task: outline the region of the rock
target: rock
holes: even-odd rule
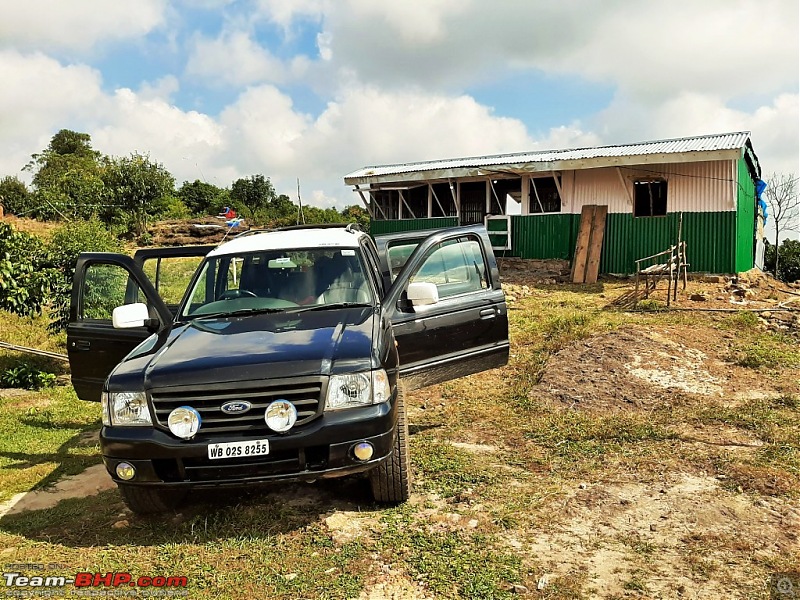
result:
[[[129,521],[124,519],[123,520],[117,521],[112,525],[112,528],[117,529],[121,529],[129,527]]]
[[[537,585],[537,590],[543,590],[549,583],[549,576],[550,575],[546,574],[542,576],[538,579]]]
[[[707,299],[706,295],[702,293],[693,293],[695,294],[691,294],[689,299],[692,301],[706,301]]]
[[[520,595],[529,593],[529,589],[525,586],[520,584],[513,584],[512,587],[512,591],[515,593]]]
[[[583,482],[579,484],[579,488],[583,490],[584,490],[588,488],[588,484],[584,482]]]
[[[655,523],[651,523],[649,527],[650,531],[654,532],[655,531],[657,530],[657,526]]]
[[[478,527],[479,521],[476,519],[471,519],[468,523],[468,527],[473,529]]]
[[[297,578],[298,574],[296,573],[291,573],[284,575],[284,577],[287,581],[291,581]]]

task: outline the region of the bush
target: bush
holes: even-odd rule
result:
[[[36,236],[17,231],[9,224],[0,222],[0,308],[22,316],[28,316],[39,314],[48,298],[54,274],[47,264],[47,254],[45,244]]]
[[[29,389],[38,389],[52,387],[56,384],[56,375],[39,369],[31,364],[24,362],[15,367],[9,368],[0,373],[0,386]]]
[[[51,278],[52,305],[51,310],[53,319],[50,325],[51,332],[65,329],[69,318],[69,304],[73,277],[78,256],[81,252],[120,252],[121,245],[117,238],[96,219],[87,221],[77,221],[65,223],[55,231],[49,244],[48,255],[50,266],[54,274]]]

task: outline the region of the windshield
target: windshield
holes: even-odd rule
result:
[[[299,307],[330,307],[352,304],[373,304],[373,292],[366,279],[358,253],[355,249],[340,249],[319,248],[302,250],[275,250],[206,258],[180,317],[220,316],[289,310]]]

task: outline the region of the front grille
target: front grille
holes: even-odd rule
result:
[[[167,420],[171,411],[180,406],[190,406],[199,412],[202,420],[201,432],[209,434],[244,433],[248,435],[274,433],[266,425],[264,418],[266,407],[277,399],[288,400],[296,407],[298,415],[296,426],[303,425],[321,414],[324,403],[325,384],[326,378],[318,377],[295,378],[232,382],[202,386],[180,386],[152,389],[150,394],[158,424],[167,428]],[[222,412],[221,407],[225,402],[241,400],[249,402],[252,408],[246,413],[229,415]]]

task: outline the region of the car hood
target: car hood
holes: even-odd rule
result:
[[[349,308],[254,315],[231,318],[197,319],[187,324],[178,326],[145,356],[133,353],[115,370],[114,378],[125,379],[125,370],[141,372],[144,360],[145,382],[146,388],[159,388],[180,385],[192,385],[310,375],[322,375],[371,368],[377,359],[373,355],[373,329],[376,316],[373,307]]]

